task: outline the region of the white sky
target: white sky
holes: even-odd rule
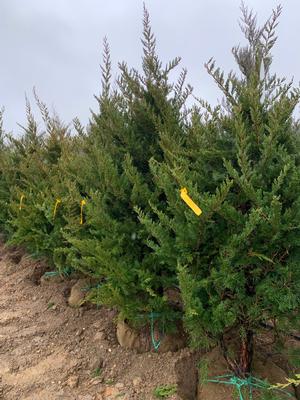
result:
[[[126,61],[130,67],[140,67],[142,51],[140,42],[143,4],[142,0],[0,0],[0,105],[5,107],[4,128],[18,135],[22,130],[16,123],[25,124],[25,92],[33,103],[32,89],[35,85],[39,97],[51,108],[53,107],[64,121],[69,122],[77,115],[84,125],[88,122],[91,108],[95,110],[97,106],[93,95],[100,93],[100,67],[103,36],[107,36],[110,44],[113,63],[116,68],[117,61]],[[239,43],[243,43],[243,38],[238,25],[240,0],[147,0],[146,5],[150,13],[153,30],[157,38],[158,52],[165,63],[176,56],[182,56],[181,66],[188,68],[188,81],[195,88],[195,93],[214,104],[221,95],[202,65],[212,56],[217,60],[217,64],[226,71],[235,68],[230,48]],[[273,51],[274,57],[273,70],[281,76],[294,77],[296,85],[300,79],[300,54],[299,47],[300,27],[299,23],[300,5],[299,0],[283,0],[283,12],[277,32],[279,37],[276,47]],[[279,3],[273,0],[246,0],[247,6],[257,12],[259,21],[263,22]]]

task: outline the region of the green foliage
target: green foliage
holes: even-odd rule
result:
[[[282,395],[282,396],[274,394],[274,392],[271,392],[265,391],[259,395],[259,400],[275,400],[286,399],[287,397],[286,395]]]
[[[47,309],[52,309],[55,305],[55,303],[53,302],[49,302],[47,306]]]
[[[223,104],[213,107],[200,98],[190,109],[185,104],[193,88],[185,84],[186,70],[181,72],[176,83],[171,82],[170,75],[180,62],[178,57],[164,66],[157,55],[156,41],[151,29],[148,12],[144,10],[142,45],[143,51],[141,71],[120,63],[116,86],[111,83],[111,63],[109,46],[105,38],[102,71],[102,92],[97,98],[98,107],[86,129],[74,119],[75,135],[34,95],[44,122],[44,131],[39,128],[26,101],[27,122],[21,137],[14,138],[3,131],[1,110],[0,115],[0,228],[8,237],[10,243],[24,245],[33,256],[46,256],[60,272],[74,270],[92,278],[95,283],[87,296],[92,302],[117,308],[121,317],[133,325],[149,325],[149,312],[159,313],[162,325],[173,330],[182,315],[193,345],[205,347],[220,344],[229,366],[237,375],[244,376],[250,371],[254,336],[268,320],[276,321],[276,330],[287,331],[299,323],[300,258],[300,166],[299,125],[294,121],[293,113],[299,102],[300,90],[271,72],[271,51],[276,41],[275,30],[281,9],[277,8],[263,27],[259,28],[252,13],[242,6],[243,16],[242,29],[247,41],[246,47],[233,47],[233,54],[240,72],[230,72],[227,77],[210,59],[206,66],[207,70],[224,95]],[[186,188],[190,197],[203,211],[199,218],[180,198],[181,188]],[[180,290],[182,304],[175,305],[167,295],[167,289]],[[239,348],[230,345],[228,337],[236,339]]]
[[[300,368],[300,349],[298,348],[291,348],[293,349],[289,349],[288,352],[287,357],[288,355],[288,360],[290,364],[291,365],[296,368]]]
[[[177,392],[177,388],[176,385],[161,385],[163,386],[159,386],[154,389],[154,394],[156,398],[160,399],[164,399],[169,397]]]
[[[201,385],[205,384],[205,383],[208,378],[209,363],[207,359],[203,358],[199,361],[197,368],[198,366],[199,375],[199,382]]]
[[[77,190],[88,199],[85,211],[86,222],[79,231],[74,229],[70,219],[63,230],[64,238],[69,245],[55,251],[55,262],[59,268],[64,263],[72,265],[76,269],[98,280],[101,284],[91,290],[89,297],[92,302],[109,305],[118,309],[122,317],[135,325],[149,323],[147,316],[152,311],[161,313],[163,321],[169,321],[171,326],[177,314],[165,295],[165,289],[176,284],[176,264],[169,268],[165,267],[146,244],[148,234],[141,224],[135,211],[135,206],[150,211],[149,202],[159,195],[149,167],[149,159],[154,156],[158,160],[163,160],[163,152],[161,146],[164,131],[171,132],[174,138],[184,134],[186,125],[181,121],[183,103],[191,91],[191,87],[184,88],[185,72],[181,77],[176,87],[169,82],[169,73],[180,63],[178,58],[163,66],[156,53],[156,42],[150,27],[148,11],[144,10],[144,16],[142,73],[128,67],[125,63],[119,63],[120,73],[116,89],[112,92],[110,83],[111,65],[108,43],[105,39],[102,72],[102,94],[97,98],[100,111],[93,113],[91,123],[82,143],[81,152],[69,167],[66,179],[73,178]]]
[[[271,320],[290,322],[299,309],[299,286],[300,280],[298,264],[300,252],[299,228],[300,182],[299,133],[291,115],[299,101],[300,91],[270,73],[271,56],[270,51],[275,41],[274,31],[280,11],[278,7],[262,29],[258,28],[254,16],[244,8],[242,28],[248,42],[248,46],[234,48],[233,53],[240,69],[241,75],[231,73],[226,77],[211,59],[206,66],[208,71],[224,94],[223,106],[212,108],[202,101],[192,114],[192,121],[184,141],[165,140],[163,148],[169,159],[161,161],[153,156],[150,166],[156,184],[160,191],[158,198],[150,200],[152,212],[137,208],[140,220],[150,234],[147,244],[167,270],[178,264],[178,278],[185,309],[184,319],[194,345],[203,346],[220,343],[229,366],[238,375],[246,374],[251,366],[253,337],[260,329],[262,323]],[[179,187],[186,187],[191,198],[204,212],[199,218],[179,198]],[[237,337],[241,347],[230,356],[230,347],[227,340],[228,336]],[[166,200],[161,203],[162,195]]]
[[[102,369],[99,367],[95,368],[92,372],[92,376],[93,378],[100,377],[102,373]]]
[[[53,251],[62,242],[61,228],[65,223],[61,207],[57,208],[56,216],[54,210],[57,197],[63,198],[65,193],[59,169],[59,163],[64,151],[69,151],[69,140],[67,128],[62,124],[56,116],[50,117],[47,108],[36,96],[37,103],[40,109],[46,128],[45,132],[39,132],[29,104],[27,99],[27,125],[24,129],[24,135],[19,138],[9,137],[7,156],[6,173],[7,183],[5,188],[6,201],[4,209],[6,213],[1,219],[5,230],[9,237],[9,244],[23,244],[31,254],[37,257],[46,256],[51,262]]]

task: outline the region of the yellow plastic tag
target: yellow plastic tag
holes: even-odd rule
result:
[[[80,204],[81,208],[80,213],[80,225],[83,225],[83,208],[85,204],[86,206],[86,200],[82,199],[84,200],[81,200]]]
[[[20,212],[23,207],[23,201],[25,197],[25,196],[23,193],[20,197],[19,211],[20,209]]]
[[[182,188],[180,191],[180,195],[182,199],[193,211],[197,216],[200,216],[202,214],[202,210],[197,206],[189,196],[187,193],[187,189],[186,188]]]
[[[61,199],[56,199],[56,201],[53,213],[53,218],[55,218],[57,211],[57,209],[60,203],[62,202]]]

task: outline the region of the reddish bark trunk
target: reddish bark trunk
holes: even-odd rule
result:
[[[226,362],[230,370],[237,376],[244,378],[250,375],[253,357],[253,332],[249,330],[246,333],[245,337],[242,338],[240,346],[239,353],[235,359],[230,358],[228,355],[228,348],[223,337],[221,340],[221,348]]]
[[[240,374],[243,376],[248,376],[251,371],[252,362],[253,356],[253,332],[251,331],[247,331],[246,336],[246,337],[242,339],[239,364]]]

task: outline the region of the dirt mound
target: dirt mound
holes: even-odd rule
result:
[[[150,400],[156,398],[153,393],[154,389],[159,386],[181,384],[185,360],[193,356],[188,349],[184,349],[175,353],[168,352],[163,354],[153,352],[142,354],[120,347],[116,339],[115,318],[115,311],[104,308],[88,307],[72,308],[67,305],[68,297],[77,280],[50,279],[40,285],[40,278],[48,267],[45,263],[32,260],[19,249],[9,250],[0,243],[0,399],[11,400],[100,400],[116,398],[126,400]],[[193,399],[185,378],[185,388],[182,392],[182,396],[172,395],[169,399]],[[180,394],[181,387],[177,387]]]
[[[129,349],[133,349],[140,353],[154,351],[154,349],[149,326],[142,330],[138,331],[132,328],[126,323],[123,321],[118,321],[117,326],[117,338],[120,345],[125,348]],[[184,334],[182,326],[179,326],[177,332],[172,334],[162,334],[159,330],[157,326],[155,326],[153,334],[154,338],[160,338],[156,341],[159,341],[159,346],[157,346],[157,352],[162,353],[172,351],[170,352],[174,352],[186,347],[187,343],[187,339],[185,334]]]

